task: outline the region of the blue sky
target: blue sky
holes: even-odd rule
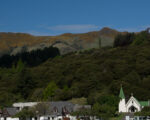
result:
[[[150,26],[150,0],[0,0],[0,32],[22,32],[29,33],[35,35],[56,35],[64,33],[82,33],[96,30],[100,30],[103,27],[108,27],[116,29],[122,31],[126,30],[131,31],[139,31],[144,29]]]

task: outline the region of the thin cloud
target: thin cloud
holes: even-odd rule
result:
[[[84,30],[87,29],[85,30],[94,29],[98,28],[98,26],[94,25],[56,25],[58,26],[50,27],[47,29],[58,30],[76,30],[74,31],[78,30],[82,30],[80,29]]]
[[[90,24],[82,25],[83,24],[79,24],[77,25],[59,25],[55,26],[45,27],[47,29],[52,31],[63,32],[68,32],[79,33],[88,32],[94,30],[98,30],[99,28],[99,26]]]
[[[25,32],[28,33],[32,35],[39,36],[54,36],[56,34],[51,34],[47,32],[43,32],[37,31],[31,30],[33,31],[29,31]]]

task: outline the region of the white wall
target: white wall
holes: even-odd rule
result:
[[[119,112],[126,112],[126,108],[125,99],[121,99],[119,103]]]
[[[19,120],[19,118],[13,118],[9,117],[11,118],[7,118],[7,120]]]
[[[77,120],[76,116],[67,115],[65,116],[70,118],[70,120]]]
[[[7,117],[6,120],[19,120],[19,118],[17,118]],[[1,117],[0,120],[4,120],[4,117]]]
[[[70,120],[77,120],[76,116],[70,116],[70,118],[69,116]]]
[[[48,120],[48,117],[46,116],[42,116],[41,115],[40,120]]]
[[[49,120],[52,120],[52,117],[50,116],[44,116],[40,116],[39,120],[48,120],[48,117],[51,119]],[[53,120],[59,120],[59,119],[63,120],[63,117],[61,116],[57,116],[56,118],[55,116]]]

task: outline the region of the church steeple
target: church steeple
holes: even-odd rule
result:
[[[119,98],[124,99],[125,99],[125,97],[122,86],[121,87],[119,97]]]
[[[127,111],[126,106],[125,97],[122,86],[121,84],[120,94],[119,95],[120,100],[119,104],[118,108],[119,106],[119,112],[126,112]]]

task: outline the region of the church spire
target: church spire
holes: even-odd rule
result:
[[[125,98],[122,86],[121,87],[119,97],[119,98],[124,99],[125,99]]]

